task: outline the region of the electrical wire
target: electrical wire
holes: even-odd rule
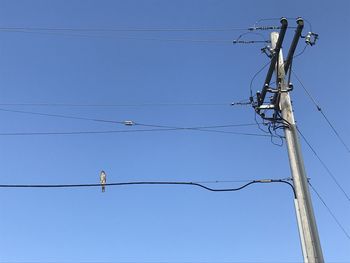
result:
[[[338,181],[334,175],[325,163],[320,157],[314,148],[306,138],[297,126],[297,130],[312,152],[319,161],[323,167],[327,172],[327,173],[333,181],[337,186],[339,190],[343,193],[347,200],[350,202],[350,198],[348,194],[347,194],[345,190]]]
[[[250,102],[245,99],[244,100],[240,100],[229,103],[171,103],[133,103],[109,104],[89,103],[91,104],[85,103],[28,103],[0,103],[0,106],[21,107],[80,107],[84,108],[84,107],[88,108],[93,107],[93,108],[114,107],[190,107],[223,106],[237,106],[250,105]]]
[[[250,82],[249,90],[250,92],[250,96],[253,97],[253,95],[252,86],[255,79],[269,64],[270,66],[271,61],[269,60],[266,64],[262,65],[264,66],[254,74]],[[292,60],[296,58],[297,57],[301,56],[305,51],[308,46],[309,45],[305,45],[305,46],[302,51],[297,54],[293,56]],[[272,83],[274,82],[270,83],[270,84],[274,84]]]
[[[241,135],[245,136],[262,137],[270,137],[270,135],[263,134],[251,133],[235,132],[227,131],[215,130],[199,129],[188,129],[190,130],[194,130],[203,132],[207,132],[218,133],[228,134]]]
[[[29,136],[52,135],[85,135],[92,134],[90,135],[97,134],[108,134],[127,133],[150,132],[162,132],[169,131],[190,130],[202,132],[215,133],[229,134],[246,136],[259,137],[270,137],[269,135],[254,133],[235,132],[218,130],[207,129],[203,129],[194,127],[190,127],[188,128],[164,128],[144,129],[122,130],[118,130],[96,131],[76,131],[54,132],[0,132],[0,136]]]
[[[293,60],[294,59],[302,55],[306,50],[309,45],[306,44],[302,50],[297,54],[293,56]]]
[[[184,38],[176,38],[154,37],[138,37],[132,36],[110,35],[99,35],[85,34],[87,33],[81,34],[67,33],[64,31],[52,31],[54,32],[46,31],[37,31],[15,30],[0,30],[0,32],[18,33],[35,34],[44,35],[63,36],[70,37],[93,38],[97,39],[99,38],[104,39],[109,38],[107,39],[130,40],[156,41],[171,42],[180,42],[203,43],[226,44],[232,44],[232,39],[206,39]]]
[[[250,96],[253,97],[253,95],[252,86],[255,79],[269,64],[270,66],[271,61],[270,60],[265,64],[255,73],[251,79],[249,88],[250,92]]]
[[[250,94],[250,98],[253,99],[253,93],[252,86],[255,79],[268,65],[270,65],[271,62],[269,61],[261,67],[253,76],[251,79],[249,87]],[[270,134],[269,131],[266,130],[262,128],[257,120],[257,114],[255,110],[254,112],[254,120],[258,127],[261,131],[267,134]],[[264,124],[265,126],[265,123],[261,123]],[[252,101],[251,104],[253,103]]]
[[[171,128],[187,130],[207,129],[218,128],[238,127],[253,126],[257,125],[255,123],[237,124],[216,125],[208,126],[187,127],[185,127],[170,126],[164,125],[150,124],[140,123],[138,122],[134,124],[136,125],[146,127],[165,128]]]
[[[108,183],[104,184],[104,186],[110,186],[145,185],[186,185],[198,187],[202,188],[209,191],[216,192],[227,192],[238,191],[243,189],[253,184],[262,183],[262,184],[269,183],[283,183],[289,185],[293,190],[294,197],[296,196],[295,192],[294,187],[291,183],[285,180],[281,179],[264,179],[260,180],[254,180],[247,183],[239,187],[235,188],[212,188],[200,183],[194,182],[174,182],[176,181],[171,182],[157,181],[128,182]],[[72,188],[93,187],[101,187],[101,184],[0,184],[0,188]]]
[[[233,40],[233,44],[249,44],[266,43],[270,43],[270,41],[265,39],[263,34],[255,32],[249,31],[244,33],[243,33],[239,35],[236,39]],[[247,35],[256,35],[260,37],[262,39],[260,40],[243,40],[242,38]]]
[[[297,126],[295,126],[298,132],[303,139],[306,143],[315,156],[319,161],[323,167],[327,172],[327,173],[331,178],[338,188],[344,195],[348,201],[350,201],[350,197],[349,196],[341,185],[338,181],[334,175],[325,163],[320,157],[314,148],[311,144],[303,134]],[[282,120],[284,122],[287,124],[287,127],[292,125],[289,122],[280,115],[278,113],[278,115]]]
[[[16,110],[0,108],[0,111],[7,112],[18,113],[25,114],[42,116],[69,119],[81,120],[97,122],[112,123],[121,124],[125,124],[125,122],[121,121],[108,120],[91,118],[81,117],[73,116],[58,114],[53,114],[37,112],[28,111]]]
[[[179,130],[174,128],[172,129],[158,128],[160,129],[143,129],[123,130],[114,130],[94,131],[74,131],[54,132],[0,132],[0,136],[31,136],[50,135],[78,135],[99,134],[109,134],[124,133],[128,133],[149,132],[170,131],[172,131]]]
[[[230,124],[220,125],[203,126],[191,127],[182,127],[163,125],[142,123],[136,122],[131,122],[131,125],[139,126],[143,127],[162,128],[160,129],[138,130],[125,130],[103,131],[89,131],[67,132],[36,132],[4,133],[0,133],[0,135],[49,135],[72,134],[88,134],[111,133],[127,132],[148,131],[156,131],[183,130],[195,130],[207,132],[226,133],[233,134],[237,134],[251,136],[262,136],[262,134],[248,133],[244,133],[225,131],[211,130],[217,128],[241,127],[252,126],[257,125],[254,123]],[[53,114],[38,112],[17,110],[13,110],[0,108],[0,111],[10,112],[17,113],[35,115],[50,117],[69,119],[88,121],[108,123],[113,123],[126,125],[126,121],[120,121],[101,119],[74,116],[58,114]]]
[[[318,112],[320,112],[323,117],[338,139],[347,151],[349,153],[350,153],[350,149],[348,145],[347,145],[342,137],[337,130],[332,122],[331,122],[315,99],[304,85],[301,80],[294,71],[292,73],[300,84],[303,89],[315,106]]]
[[[248,31],[250,32],[246,32],[239,35],[235,40],[235,41],[239,41],[243,37],[247,35],[254,35],[259,36],[264,43],[266,43],[266,40],[263,34],[255,32],[254,32]]]
[[[332,217],[338,226],[342,231],[346,237],[350,240],[350,236],[348,232],[346,231],[344,227],[340,222],[332,211],[321,196],[318,192],[310,182],[308,182],[309,185],[323,205],[324,205],[328,212]]]
[[[250,28],[253,30],[256,28],[257,28],[257,26],[260,22],[267,21],[280,21],[281,18],[262,18],[255,22],[254,26]],[[312,31],[312,25],[310,21],[304,18],[302,19],[308,24],[309,28],[309,29],[312,33],[313,29]],[[298,16],[297,18],[293,17],[284,17],[287,19],[298,19]],[[289,25],[289,28],[296,28],[294,27],[290,27]]]
[[[187,107],[187,106],[191,107],[202,106],[232,106],[232,103],[147,103],[113,104],[100,104],[96,103],[92,104],[88,104],[80,103],[82,104],[72,103],[0,103],[0,106],[23,106],[27,107],[28,106],[33,107],[31,106],[46,107],[88,107],[86,108],[93,107],[97,107],[95,108],[102,107],[175,107],[182,106]]]
[[[241,27],[205,27],[181,28],[149,27],[132,27],[98,28],[76,28],[68,27],[64,28],[56,27],[0,27],[0,31],[20,30],[31,31],[48,31],[71,32],[215,32],[236,31],[240,31],[247,30],[247,28]]]
[[[101,35],[81,34],[77,34],[61,32],[58,31],[54,32],[36,31],[14,30],[12,31],[7,30],[2,32],[20,33],[35,34],[45,35],[64,36],[71,37],[94,38],[99,38],[103,39],[108,38],[108,39],[131,40],[138,40],[153,41],[176,42],[182,42],[201,43],[232,44],[232,40],[230,39],[205,39],[183,38],[176,38],[154,37],[141,37],[127,36],[123,36],[117,35],[119,36],[111,35]]]

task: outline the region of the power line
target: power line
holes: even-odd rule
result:
[[[108,37],[112,37],[120,39],[141,40],[161,41],[182,42],[212,43],[248,44],[259,43],[268,43],[260,33],[252,32],[254,30],[261,29],[257,27],[251,28],[236,27],[210,28],[139,28],[135,27],[105,28],[66,28],[44,27],[0,27],[0,32],[25,33],[36,34],[55,35],[81,37],[101,38]],[[133,33],[156,32],[202,32],[221,32],[244,31],[248,30],[248,32],[241,34],[236,40],[216,39],[205,39],[173,38],[145,37],[124,36],[116,35],[104,35],[107,33],[133,32]],[[262,36],[262,40],[240,40],[245,34],[253,34]],[[86,34],[71,34],[73,33],[105,33],[103,34],[96,35]]]
[[[57,132],[20,132],[0,133],[0,136],[22,136],[45,135],[71,135],[94,134],[103,134],[120,133],[145,132],[164,131],[187,130],[192,130],[204,132],[219,133],[231,134],[248,136],[263,137],[267,137],[267,135],[263,134],[241,132],[237,132],[217,130],[212,130],[215,128],[240,127],[257,125],[255,123],[243,124],[214,125],[212,126],[186,127],[181,127],[160,125],[152,124],[136,123],[132,122],[132,125],[135,125],[145,127],[152,127],[157,129],[141,129],[127,130],[93,131],[79,131]],[[43,116],[80,120],[100,122],[109,123],[114,123],[126,125],[127,121],[119,121],[100,119],[89,118],[64,115],[56,114],[51,114],[34,112],[3,109],[0,108],[0,111],[29,114]]]
[[[80,131],[58,132],[20,132],[0,133],[0,136],[9,136],[32,135],[66,135],[89,134],[98,134],[115,133],[138,132],[161,131],[188,130],[192,130],[204,132],[221,133],[240,135],[262,137],[266,137],[265,134],[250,133],[242,132],[237,132],[217,130],[212,129],[218,128],[239,127],[252,126],[256,125],[255,123],[239,124],[214,125],[210,126],[185,127],[169,126],[165,125],[151,124],[141,123],[129,121],[119,121],[81,117],[67,115],[57,114],[52,114],[37,112],[5,109],[1,108],[0,107],[0,111],[43,116],[50,117],[80,120],[97,122],[121,124],[129,126],[135,125],[136,126],[157,128],[155,129],[148,129],[126,130],[99,131]]]
[[[80,103],[82,104],[72,103],[0,103],[1,106],[27,106],[50,107],[177,107],[182,106],[186,107],[209,106],[232,106],[232,103],[133,103],[127,104],[129,103],[123,104],[97,104],[99,103],[88,104]]]
[[[33,107],[31,106],[38,107],[88,107],[86,108],[93,107],[150,107],[189,107],[222,106],[234,106],[251,105],[246,99],[243,100],[239,100],[228,103],[203,103],[199,102],[185,103],[124,103],[114,104],[92,103],[0,103],[0,106],[23,107]]]
[[[328,212],[332,217],[338,226],[349,240],[350,240],[350,236],[347,232],[343,226],[332,211],[321,196],[318,192],[310,182],[308,182],[311,188],[315,193],[319,199],[326,208]]]
[[[188,127],[182,127],[172,126],[153,124],[148,124],[136,122],[135,125],[147,127],[164,128],[171,128],[187,130],[199,130],[216,128],[220,128],[237,127],[256,126],[256,123],[237,124],[233,124],[217,125],[206,126]]]
[[[205,129],[199,128],[201,129],[188,129],[191,130],[196,130],[206,132],[210,132],[219,133],[228,134],[243,135],[247,136],[264,137],[270,137],[269,135],[263,134],[251,133],[235,132],[230,131],[214,130]]]
[[[282,18],[278,18],[277,17],[273,18],[265,18],[259,19],[259,20],[255,22],[254,26],[249,29],[254,30],[258,27],[257,26],[260,22],[267,21],[278,21]],[[312,30],[312,26],[311,22],[304,18],[302,19],[307,23],[309,27],[309,31],[314,31]],[[291,17],[284,17],[287,19],[298,19],[298,17],[295,18]],[[266,27],[262,27],[263,31]],[[274,28],[272,29],[278,29],[278,27]],[[289,28],[293,28],[295,27],[290,27],[289,25]]]
[[[60,114],[54,114],[35,112],[29,111],[15,110],[0,108],[0,111],[16,113],[26,114],[43,116],[61,118],[70,119],[81,120],[98,122],[111,123],[121,124],[125,124],[125,122],[121,121],[108,120],[91,118],[81,117],[64,115]]]
[[[341,136],[333,124],[326,115],[320,106],[315,99],[307,89],[302,82],[295,72],[294,71],[292,72],[297,80],[300,84],[304,90],[305,92],[316,107],[317,109],[317,111],[319,111],[330,127],[338,139],[345,148],[346,149],[348,153],[350,153],[350,149]]]
[[[177,42],[183,42],[202,43],[231,44],[233,43],[231,39],[205,39],[183,38],[175,38],[153,37],[141,37],[127,36],[123,36],[117,35],[119,36],[111,35],[104,35],[78,34],[68,33],[56,31],[57,32],[43,31],[35,31],[15,30],[6,30],[1,32],[19,33],[34,34],[46,35],[63,36],[71,37],[94,38],[109,38],[125,40],[139,40],[154,41]]]
[[[320,157],[314,148],[306,138],[300,130],[301,129],[297,128],[298,132],[311,150],[315,156],[319,161],[321,164],[333,181],[341,191],[344,195],[348,201],[350,201],[350,197],[349,196],[333,174],[325,163]]]
[[[0,27],[0,31],[10,31],[14,30],[15,31],[21,30],[28,31],[47,31],[70,32],[214,32],[237,31],[241,31],[248,30],[248,28],[240,27],[198,27],[186,28],[184,27],[180,28],[170,27],[169,28],[163,27],[125,27],[103,28],[82,28],[64,27],[66,28],[60,27],[32,27]]]
[[[72,135],[105,134],[130,133],[149,132],[165,132],[169,131],[190,130],[204,132],[212,133],[216,133],[229,134],[246,136],[259,137],[270,137],[269,135],[254,133],[234,132],[218,130],[204,129],[193,127],[187,128],[164,128],[144,129],[122,130],[118,130],[96,131],[76,131],[54,132],[13,132],[3,133],[5,132],[0,133],[0,136],[29,136],[52,135]]]
[[[209,191],[216,192],[229,192],[242,190],[250,185],[260,183],[283,183],[289,185],[293,190],[294,197],[296,196],[295,194],[293,185],[289,182],[282,179],[263,179],[261,180],[254,180],[247,183],[239,187],[235,188],[212,188],[196,182],[178,182],[172,181],[174,182],[155,181],[129,182],[109,183],[103,184],[106,186],[120,186],[143,185],[186,185],[198,187],[202,188]],[[0,188],[72,188],[93,187],[101,187],[101,184],[0,184]]]

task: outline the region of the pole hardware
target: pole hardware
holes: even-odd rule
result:
[[[319,36],[319,35],[313,32],[308,32],[308,34],[303,38],[305,38],[305,42],[306,44],[311,46],[315,45],[317,40],[318,40]]]
[[[289,92],[293,90],[293,85],[286,81],[286,74],[291,72],[291,67],[295,51],[301,35],[305,23],[301,17],[296,20],[297,26],[286,60],[283,60],[282,45],[288,25],[287,18],[280,18],[281,25],[280,32],[271,32],[271,47],[273,51],[271,58],[270,66],[266,76],[262,91],[256,93],[256,101],[252,98],[253,102],[252,105],[255,111],[264,120],[264,124],[268,126],[269,132],[272,128],[275,131],[280,128],[284,130],[284,136],[287,147],[293,186],[295,190],[295,197],[294,202],[299,234],[303,257],[305,263],[324,263],[323,255],[318,232],[309,189],[308,180],[306,173],[296,125],[290,96]],[[314,45],[318,37],[316,33],[309,33],[305,38],[307,45]],[[274,72],[276,76],[276,88],[271,87],[270,82]],[[270,94],[269,100],[266,100],[267,94]],[[267,52],[266,49],[262,52]]]
[[[272,58],[274,54],[274,50],[268,45],[263,48],[261,48],[261,52],[267,55],[267,57],[271,59]]]

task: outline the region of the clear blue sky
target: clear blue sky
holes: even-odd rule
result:
[[[185,186],[152,186],[110,187],[102,194],[100,188],[78,189],[0,189],[0,262],[301,262],[302,258],[291,190],[286,185],[269,185],[256,185],[236,193],[213,193]],[[206,32],[120,32],[98,37],[92,36],[100,33],[86,33],[84,37],[75,34],[10,32],[1,31],[0,36],[0,103],[138,104],[151,103],[225,103],[248,98],[250,79],[269,59],[259,51],[263,44],[236,46],[229,44],[241,31]],[[100,170],[106,170],[108,182],[153,180],[168,181],[244,180],[259,178],[284,178],[290,176],[286,148],[272,145],[269,138],[189,131],[160,132],[86,135],[0,136],[1,184],[21,184],[98,183]],[[350,75],[349,1],[77,1],[9,1],[0,0],[0,27],[108,28],[133,27],[191,28],[206,27],[223,28],[252,26],[258,19],[302,16],[312,23],[313,30],[321,35],[319,42],[294,61],[294,69],[323,108],[346,142],[350,144],[350,125],[347,112],[350,93],[346,77]],[[201,126],[227,124],[254,123],[253,110],[249,107],[212,106],[80,107],[2,106],[2,109],[20,110],[114,120],[177,126]],[[297,82],[293,80],[295,87],[292,96],[299,127],[349,194],[350,190],[350,155],[342,146]],[[103,131],[134,128],[111,123],[101,123],[0,111],[0,133],[27,132]],[[307,146],[302,143],[307,172],[313,184],[348,232],[350,232],[350,205]],[[350,241],[339,228],[317,197],[313,194],[313,203],[326,262],[350,262]],[[229,40],[223,43],[149,40],[145,38]],[[253,127],[221,129],[227,131],[261,133],[260,129]],[[253,90],[261,89],[265,71],[254,81]],[[231,183],[212,187],[236,187],[241,183]],[[294,33],[290,29],[287,42]],[[262,32],[267,39],[269,32]]]

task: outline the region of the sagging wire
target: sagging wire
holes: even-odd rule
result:
[[[236,188],[215,188],[209,187],[201,183],[197,182],[192,182],[170,181],[146,181],[124,182],[104,183],[103,186],[120,186],[143,185],[185,185],[197,187],[213,192],[232,192],[241,190],[253,184],[279,183],[286,184],[290,186],[293,192],[294,197],[296,197],[294,186],[288,180],[282,179],[262,179],[258,180],[254,180],[250,181],[243,185]],[[0,184],[0,188],[78,188],[97,187],[101,187],[102,185],[101,183],[94,183],[90,184]]]
[[[294,59],[302,55],[306,50],[309,45],[305,44],[304,48],[301,50],[302,51],[297,54],[293,56],[293,60]]]
[[[271,123],[269,123],[268,128],[268,130],[271,136],[270,139],[271,143],[277,146],[282,147],[283,145],[283,138],[279,136],[274,128],[273,129],[274,125]],[[279,143],[274,141],[275,136],[276,137],[280,139],[280,142]]]

